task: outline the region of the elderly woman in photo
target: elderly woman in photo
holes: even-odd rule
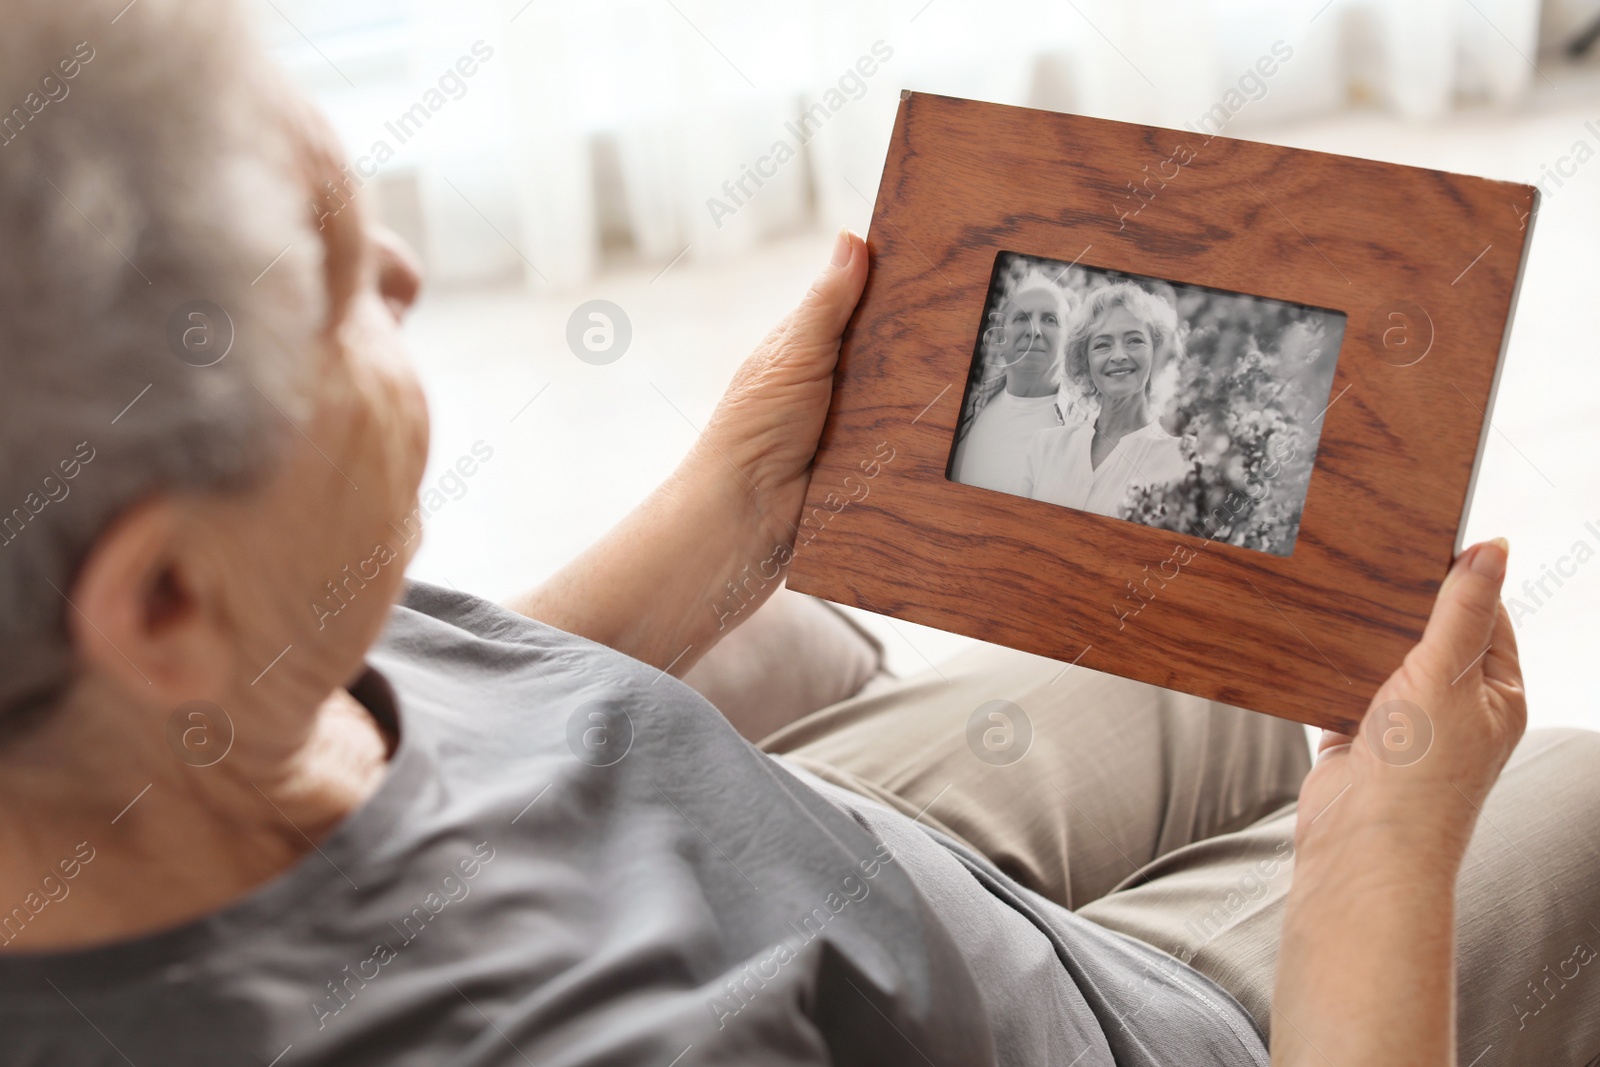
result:
[[[1000,378],[998,390],[979,408],[954,449],[949,475],[953,481],[1020,495],[1023,491],[1026,455],[1033,436],[1041,430],[1062,425],[1057,401],[1062,337],[1069,317],[1072,298],[1065,289],[1035,269],[1024,275],[1001,305],[999,324],[990,330],[998,332],[998,359],[984,368],[987,375]]]
[[[1492,1045],[1491,1063],[1579,1067],[1600,1051],[1600,984],[1587,917],[1600,913],[1600,741],[1578,730],[1521,735],[1525,716],[1514,633],[1498,598],[1508,558],[1502,541],[1472,546],[1450,568],[1425,636],[1376,699],[1424,710],[1433,733],[1426,759],[1398,768],[1363,737],[1328,734],[1315,768],[1299,724],[985,645],[903,681],[881,673],[876,648],[826,607],[752,576],[790,560],[842,334],[869,276],[868,245],[843,231],[807,295],[746,361],[676,472],[612,530],[538,587],[503,604],[405,579],[430,433],[425,396],[405,356],[401,326],[422,282],[415,260],[344,191],[336,142],[251,45],[246,14],[230,1],[11,2],[0,46],[0,103],[25,102],[0,159],[0,762],[0,1066],[243,1064],[278,1067],[1013,1065],[1260,1067],[1273,1063],[1443,1067]],[[968,740],[973,711],[998,700],[1037,725],[1023,760]],[[1128,351],[1150,312],[1111,322],[1116,352],[1095,362],[1114,416],[1143,362]],[[40,77],[72,80],[71,93],[32,111]],[[1026,305],[1041,340],[1050,300]],[[539,530],[483,530],[526,545]]]
[[[1021,479],[1021,495],[1103,515],[1116,515],[1133,486],[1166,484],[1181,478],[1186,466],[1177,440],[1162,427],[1151,404],[1157,357],[1178,339],[1176,313],[1170,304],[1131,282],[1118,282],[1092,291],[1072,320],[1065,344],[1065,374],[1068,382],[1099,407],[1093,423],[1076,422],[1037,433],[1030,442]]]

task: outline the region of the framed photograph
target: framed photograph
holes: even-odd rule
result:
[[[834,396],[805,507],[788,585],[803,592],[1046,656],[1317,725],[1352,729],[1376,690],[1417,640],[1460,540],[1537,204],[1533,187],[1217,137],[913,93],[903,94],[868,239],[874,269],[842,346]]]
[[[1293,552],[1347,319],[1338,311],[1004,251],[997,254],[946,474],[953,481],[1284,556]],[[1212,507],[1239,485],[1255,489],[1234,509]]]

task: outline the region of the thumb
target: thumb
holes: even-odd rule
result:
[[[815,280],[791,319],[785,342],[808,349],[830,350],[835,347],[861,296],[868,274],[868,256],[864,240],[843,227],[837,237],[830,262]]]
[[[1491,642],[1499,610],[1499,597],[1507,566],[1508,544],[1502,537],[1470,547],[1457,558],[1443,583],[1417,652],[1426,658],[1427,664],[1453,676],[1482,655]]]

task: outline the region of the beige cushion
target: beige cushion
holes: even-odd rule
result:
[[[727,631],[715,647],[683,676],[683,680],[707,697],[747,739],[756,741],[809,713],[851,697],[884,668],[881,644],[827,602],[780,587],[765,603]]]

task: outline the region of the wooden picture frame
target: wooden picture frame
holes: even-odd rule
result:
[[[1353,731],[1374,693],[1420,637],[1465,519],[1538,202],[1530,186],[1199,134],[908,92],[903,92],[868,237],[873,273],[845,335],[788,584],[805,593],[1076,664],[1323,727]],[[950,481],[947,470],[996,262],[1003,251],[1343,313],[1345,324],[1293,551],[1279,555]]]

